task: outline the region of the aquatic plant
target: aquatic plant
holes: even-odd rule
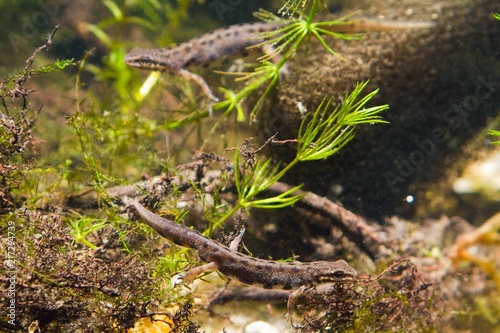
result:
[[[336,106],[334,110],[330,110],[331,99],[324,99],[313,114],[303,119],[299,131],[297,139],[291,141],[297,144],[297,150],[295,158],[281,169],[279,164],[274,166],[270,158],[265,162],[258,161],[255,165],[246,163],[241,166],[238,151],[235,155],[234,163],[235,169],[235,183],[239,201],[210,229],[219,227],[223,222],[241,208],[280,208],[292,205],[302,198],[293,194],[301,187],[301,184],[277,196],[263,199],[254,199],[260,194],[265,191],[284,176],[293,166],[300,162],[321,160],[331,157],[353,139],[357,125],[368,124],[387,123],[380,117],[379,113],[387,109],[389,105],[382,105],[368,108],[364,107],[378,91],[372,91],[363,97],[359,97],[368,82],[358,83],[354,90],[346,95],[342,104]],[[240,165],[243,170],[239,171]]]
[[[38,168],[35,164],[35,157],[33,153],[33,129],[36,125],[40,109],[34,109],[30,102],[29,95],[35,91],[26,86],[31,77],[56,73],[76,64],[71,60],[57,60],[50,64],[43,65],[33,68],[33,64],[37,54],[50,48],[53,42],[52,38],[60,26],[56,26],[47,38],[46,43],[37,48],[30,57],[26,60],[24,70],[5,76],[0,83],[0,99],[2,107],[0,111],[0,211],[5,207],[14,207],[16,194],[25,195],[29,193],[29,204],[35,205],[39,196],[37,191],[41,176],[47,174],[51,168]]]
[[[312,5],[307,16],[291,18],[286,21],[268,12],[261,10],[255,16],[266,22],[284,22],[283,27],[270,32],[266,32],[262,33],[266,41],[255,46],[260,48],[265,44],[271,45],[274,49],[273,53],[264,56],[260,58],[262,64],[255,69],[252,73],[243,74],[240,80],[253,80],[238,92],[233,94],[229,104],[227,101],[222,101],[213,105],[213,109],[223,108],[227,109],[225,115],[235,106],[245,99],[251,93],[263,85],[267,84],[265,91],[259,98],[250,115],[250,120],[255,120],[257,114],[263,101],[269,94],[275,85],[279,83],[280,78],[287,62],[296,54],[304,43],[312,38],[316,38],[327,51],[334,55],[339,56],[327,43],[322,35],[325,35],[346,40],[352,40],[359,39],[360,35],[356,34],[337,33],[325,28],[348,23],[349,15],[330,21],[321,21],[315,22],[314,20],[319,10],[320,1],[315,0]],[[275,63],[268,60],[275,56],[279,56],[279,61]],[[241,113],[238,113],[238,119],[242,119]]]
[[[499,137],[497,138],[500,139],[500,131],[494,130],[489,130],[488,133],[488,135]],[[500,140],[496,141],[492,141],[492,144],[495,144],[500,145]]]

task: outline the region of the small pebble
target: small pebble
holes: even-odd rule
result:
[[[279,333],[279,330],[275,327],[266,322],[262,321],[255,321],[245,326],[243,333]]]

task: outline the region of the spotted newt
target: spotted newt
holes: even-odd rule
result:
[[[242,234],[228,247],[218,243],[195,230],[161,217],[149,211],[136,200],[133,205],[140,216],[148,225],[165,238],[177,244],[198,250],[198,257],[207,264],[193,268],[184,277],[185,282],[190,282],[198,275],[207,270],[217,270],[227,276],[249,285],[256,285],[268,289],[296,290],[290,294],[288,301],[288,317],[291,318],[295,300],[303,291],[322,283],[343,283],[355,280],[357,273],[345,260],[329,261],[318,261],[305,263],[297,261],[291,262],[282,262],[251,257],[236,251]]]
[[[206,66],[212,62],[221,58],[241,51],[264,42],[263,32],[269,32],[283,27],[284,23],[257,22],[229,26],[216,30],[207,33],[172,47],[157,49],[147,49],[135,48],[125,55],[125,62],[128,66],[136,68],[162,71],[180,75],[197,83],[205,94],[213,101],[219,101],[202,77],[187,69],[194,66]],[[382,21],[363,19],[362,20],[350,21],[343,24],[333,24],[329,26],[321,26],[321,28],[335,32],[350,33],[369,31],[378,31],[419,28],[429,28],[433,26],[433,22]]]

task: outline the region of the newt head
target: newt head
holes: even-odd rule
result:
[[[134,68],[153,70],[164,71],[170,71],[174,72],[179,69],[179,65],[171,60],[168,54],[164,54],[163,49],[148,49],[134,48],[129,52],[125,55],[124,60],[127,65]]]
[[[330,261],[320,261],[311,263],[313,266],[313,273],[312,271],[313,278],[316,283],[339,282],[344,282],[353,281],[357,277],[357,273],[355,269],[350,266],[346,261],[342,260],[328,262]]]

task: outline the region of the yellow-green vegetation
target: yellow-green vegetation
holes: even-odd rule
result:
[[[97,247],[86,239],[86,236],[101,229],[106,225],[107,221],[105,220],[100,220],[89,218],[83,217],[79,219],[69,221],[70,229],[70,233],[76,241],[83,244],[87,246],[93,250],[97,250]]]
[[[493,130],[489,130],[488,132],[488,136],[489,135],[496,137],[500,137],[500,131]],[[494,144],[498,144],[496,145],[500,144],[500,140],[499,141],[495,141],[491,142]]]

